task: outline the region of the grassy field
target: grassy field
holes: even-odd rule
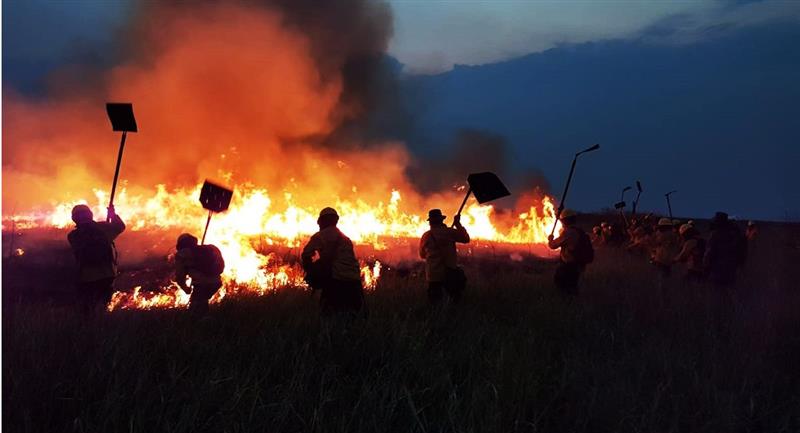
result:
[[[495,272],[480,266],[468,266],[470,285],[462,306],[427,307],[420,276],[387,273],[377,290],[368,294],[369,318],[350,324],[318,319],[316,301],[305,292],[288,290],[263,298],[228,300],[212,310],[210,316],[196,323],[181,311],[119,312],[87,321],[62,306],[43,303],[3,304],[3,430],[11,432],[90,432],[389,431],[698,432],[800,432],[800,298],[796,228],[765,228],[762,244],[741,277],[738,292],[730,298],[710,288],[684,285],[677,274],[663,295],[655,289],[656,272],[642,259],[614,250],[601,250],[585,276],[579,300],[561,299],[551,285],[551,267]]]

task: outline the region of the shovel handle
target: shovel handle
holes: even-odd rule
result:
[[[456,214],[458,216],[460,216],[471,193],[472,193],[472,189],[468,188],[467,192]],[[456,225],[454,221],[453,226]]]
[[[109,208],[113,207],[113,203],[117,186],[120,168],[126,139],[127,135],[127,131],[123,131],[121,139],[115,171],[112,187],[110,195]],[[111,220],[110,215],[108,215],[107,220],[109,221]]]
[[[202,239],[201,244],[202,245],[204,245],[205,240],[212,215],[212,211],[210,209],[209,212]]]

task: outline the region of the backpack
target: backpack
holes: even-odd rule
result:
[[[574,253],[575,262],[580,265],[586,265],[593,262],[594,258],[594,249],[592,245],[591,238],[582,230],[575,228],[579,234],[578,241]]]
[[[198,245],[195,250],[196,268],[201,272],[205,274],[216,275],[221,275],[225,268],[225,262],[220,251],[216,246],[208,244],[203,245]]]
[[[78,263],[82,266],[88,266],[92,267],[113,265],[116,261],[116,256],[113,243],[107,236],[95,223],[93,225],[81,227],[76,229],[75,234],[77,240],[76,245],[75,252]]]

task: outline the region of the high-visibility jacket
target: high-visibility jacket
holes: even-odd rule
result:
[[[212,272],[207,269],[203,269],[198,256],[200,253],[198,247],[191,247],[178,250],[175,256],[175,267],[176,281],[181,287],[186,288],[186,276],[191,277],[191,282],[192,286],[206,286],[204,287],[214,286],[219,287],[222,283],[221,276]]]
[[[426,278],[428,282],[441,282],[446,280],[447,269],[457,267],[457,258],[456,243],[469,243],[470,239],[469,235],[464,227],[459,225],[457,228],[450,228],[441,223],[439,224],[432,224],[430,230],[424,233],[420,239],[419,252],[420,257],[426,261]]]
[[[361,281],[360,267],[355,255],[352,241],[346,236],[335,226],[331,226],[323,229],[311,236],[311,237],[301,253],[301,258],[304,267],[307,271],[316,254],[327,257],[331,254],[333,257],[331,271],[331,275],[334,280],[347,281]]]

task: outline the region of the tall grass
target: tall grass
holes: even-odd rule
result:
[[[351,323],[318,320],[316,301],[308,293],[288,290],[267,297],[226,301],[199,322],[178,311],[121,312],[85,321],[66,308],[43,305],[5,306],[3,321],[3,427],[5,431],[47,432],[350,431],[358,432],[409,431],[683,432],[800,431],[800,320],[800,295],[791,282],[773,274],[794,275],[780,260],[764,259],[759,272],[745,275],[738,293],[730,298],[708,287],[684,285],[677,274],[663,294],[655,290],[655,271],[640,259],[612,250],[602,251],[586,274],[578,300],[562,299],[551,286],[551,269],[494,272],[474,266],[469,268],[470,285],[462,306],[427,307],[421,278],[387,274],[378,290],[368,295],[369,318]]]

